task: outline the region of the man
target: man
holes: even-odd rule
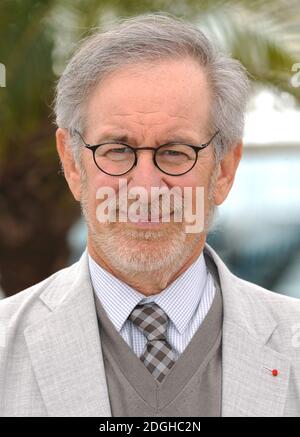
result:
[[[243,120],[249,87],[246,72],[239,63],[219,52],[196,27],[165,14],[149,14],[125,20],[105,32],[98,32],[84,41],[73,56],[58,83],[55,106],[57,123],[57,147],[66,180],[75,199],[80,202],[88,228],[87,248],[78,262],[24,291],[1,302],[0,411],[2,416],[291,416],[300,414],[300,344],[299,337],[300,301],[284,297],[233,276],[205,240],[215,208],[225,200],[230,190],[242,153]],[[154,187],[173,194],[168,205],[165,197],[151,194]],[[204,226],[187,228],[200,217]]]

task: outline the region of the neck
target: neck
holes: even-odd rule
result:
[[[96,263],[111,274],[127,284],[142,294],[146,296],[154,295],[158,294],[189,268],[196,260],[200,255],[203,249],[205,242],[205,237],[198,242],[196,247],[191,252],[189,258],[185,260],[182,266],[174,271],[168,268],[163,270],[159,270],[148,272],[135,272],[134,274],[130,273],[127,274],[119,271],[109,264],[105,257],[105,255],[95,248],[91,240],[88,237],[88,242],[87,246],[89,255],[93,258]]]

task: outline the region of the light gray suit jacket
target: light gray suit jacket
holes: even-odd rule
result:
[[[69,267],[57,272],[43,281],[11,297],[0,301],[0,416],[111,416],[111,413],[97,321],[86,250],[78,262]],[[232,274],[213,250],[207,244],[204,251],[213,259],[218,271],[223,297],[224,315],[222,353],[222,416],[300,416],[300,300],[282,296],[240,279]],[[279,371],[278,376],[272,376],[272,368]]]

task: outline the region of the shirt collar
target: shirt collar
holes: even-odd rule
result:
[[[147,297],[119,279],[100,266],[89,254],[88,256],[90,273],[92,284],[96,294],[110,319],[119,333],[129,316],[136,304],[143,303],[154,302],[163,309],[174,324],[177,330],[182,334],[199,304],[207,281],[207,271],[204,258],[202,251],[200,255],[192,265],[167,287],[158,294]]]

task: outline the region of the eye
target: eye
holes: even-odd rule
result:
[[[161,153],[164,155],[177,156],[184,155],[184,153],[182,152],[180,152],[176,150],[168,149],[170,150],[165,150]]]
[[[108,144],[103,144],[97,148],[96,157],[100,158],[112,160],[123,160],[128,158],[134,156],[134,154],[133,150],[129,147],[125,145],[116,144],[112,143],[106,143]]]
[[[116,148],[113,148],[107,151],[107,153],[112,153],[121,154],[128,153],[132,152],[130,148],[126,147],[120,147]]]
[[[182,144],[174,144],[170,145],[166,145],[161,148],[158,152],[157,157],[157,159],[161,161],[165,161],[176,163],[181,163],[185,161],[192,160],[194,160],[195,156],[195,153],[192,148],[186,145]]]

